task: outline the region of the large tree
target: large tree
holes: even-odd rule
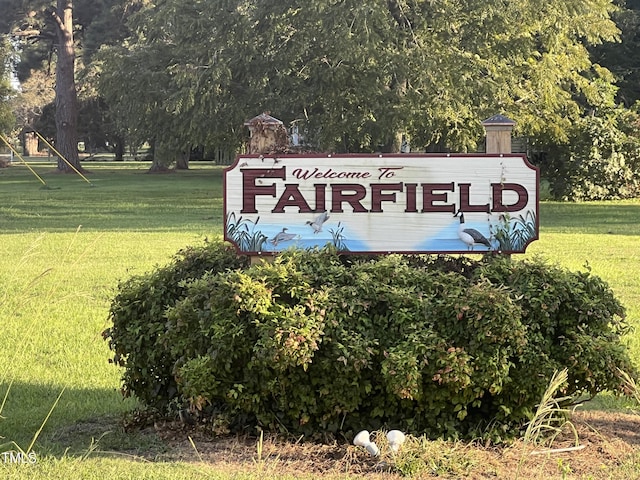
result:
[[[66,162],[61,158],[58,159],[58,170],[66,172],[74,170],[82,170],[78,153],[78,138],[77,134],[78,106],[77,93],[75,79],[75,49],[73,31],[73,0],[57,0],[55,9],[51,8],[47,11],[55,25],[57,40],[56,80],[55,97],[56,148],[64,158]]]
[[[15,92],[11,84],[12,48],[7,38],[0,36],[0,134],[5,135],[13,127],[14,119],[11,109],[11,100],[15,94]]]
[[[613,18],[621,31],[621,42],[616,44],[606,44],[597,46],[592,49],[594,60],[606,67],[616,76],[616,83],[620,87],[616,98],[629,108],[640,99],[640,0],[619,0],[615,2],[620,4],[620,9],[615,13]]]
[[[182,69],[199,69],[207,66],[184,65],[178,60],[186,55],[189,60],[210,47],[206,35],[198,29],[190,36],[193,21],[202,22],[202,27],[213,23],[216,12],[205,5],[183,2],[174,4],[175,10],[165,11],[166,5],[151,5],[132,16],[129,25],[135,33],[122,44],[103,49],[97,56],[101,61],[99,72],[99,92],[106,98],[112,116],[133,144],[149,141],[153,147],[154,157],[151,171],[164,170],[170,164],[179,159],[195,145],[214,147],[225,146],[232,148],[239,146],[242,138],[242,123],[252,103],[251,91],[240,86],[241,91],[236,92],[232,84],[225,79],[226,73],[216,70],[217,79],[206,82],[212,93],[224,88],[226,97],[218,96],[216,102],[210,103],[209,95],[201,105],[196,96],[201,93],[195,88],[192,97],[184,90]],[[219,18],[218,28],[237,28],[242,16],[234,18]],[[197,112],[193,102],[203,109]],[[238,37],[229,37],[230,44]],[[225,83],[220,88],[216,82]]]
[[[93,55],[102,44],[118,44],[127,33],[123,20],[147,0],[40,0],[0,0],[0,9],[3,13],[0,23],[0,28],[21,41],[20,60],[17,66],[18,77],[25,87],[25,101],[18,102],[17,115],[29,129],[37,123],[43,131],[51,132],[56,147],[76,169],[81,169],[77,152],[78,133],[85,142],[109,138],[111,144],[122,142],[114,132],[95,131],[101,127],[93,122],[89,130],[78,124],[77,117],[84,112],[94,119],[104,119],[105,105],[91,86],[90,67]],[[38,92],[46,92],[49,81],[55,85],[54,102]],[[61,159],[57,166],[64,171],[73,170]],[[41,114],[49,111],[55,113],[50,116],[51,124],[46,124],[48,117]]]
[[[284,0],[279,2],[159,0],[139,14],[131,25],[136,33],[123,48],[106,54],[102,72],[106,95],[117,94],[112,100],[137,99],[136,106],[148,105],[143,109],[130,107],[121,120],[136,128],[141,123],[163,137],[201,144],[237,140],[243,121],[267,109],[284,121],[300,120],[316,144],[324,150],[369,151],[394,148],[401,133],[409,136],[414,147],[433,145],[458,151],[474,149],[482,133],[480,121],[493,113],[504,113],[518,121],[519,132],[541,139],[564,142],[569,125],[610,95],[612,78],[607,70],[591,63],[587,46],[615,39],[618,31],[609,16],[615,7],[611,0],[517,0],[480,0],[442,1],[412,0],[333,1],[325,0]],[[152,85],[139,79],[151,73],[162,83]],[[149,89],[163,97],[161,102],[151,97]],[[136,65],[139,71],[134,75],[126,65]]]
[[[48,64],[53,61],[52,57],[55,53],[55,81],[56,131],[55,148],[66,160],[58,159],[58,170],[64,172],[82,169],[77,150],[77,124],[78,108],[75,78],[75,64],[76,56],[74,39],[73,0],[57,0],[53,3],[46,1],[36,0],[17,2],[8,2],[4,0],[3,5],[5,14],[4,25],[15,38],[22,40],[26,43],[38,41],[42,45],[47,45],[52,55],[48,57]],[[26,58],[36,50],[27,47],[24,54]],[[20,79],[27,80],[23,71]],[[48,50],[41,47],[41,51]],[[35,58],[40,57],[36,53]]]

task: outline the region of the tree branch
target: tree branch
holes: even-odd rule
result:
[[[32,29],[30,30],[16,30],[11,33],[12,36],[17,37],[39,37],[41,34],[41,30],[37,29]]]
[[[58,12],[54,6],[47,8],[47,12],[51,17],[59,30],[64,30],[64,23]]]

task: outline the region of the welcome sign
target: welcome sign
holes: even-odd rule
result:
[[[524,252],[529,243],[538,238],[538,196],[539,170],[529,163],[524,155],[488,155],[418,154],[346,155],[239,156],[234,164],[224,171],[225,239],[233,243],[241,254],[261,254],[277,252],[290,248],[309,248],[333,245],[342,252],[363,253],[462,253],[496,251],[511,253]]]

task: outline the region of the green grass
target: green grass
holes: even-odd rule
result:
[[[18,166],[0,170],[0,178],[2,201],[0,205],[0,218],[3,232],[23,233],[36,231],[59,232],[67,233],[82,225],[83,231],[124,232],[199,231],[207,227],[209,234],[222,232],[222,167],[214,167],[209,164],[196,164],[191,170],[164,174],[147,174],[149,163],[133,162],[96,162],[87,164],[89,184],[76,175],[53,173],[53,164],[34,163],[34,169],[46,183],[46,188],[24,167]]]
[[[196,164],[191,171],[157,175],[145,174],[148,164],[91,163],[87,166],[92,187],[77,176],[52,173],[54,166],[40,163],[33,167],[51,188],[47,190],[25,167],[15,166],[0,171],[0,352],[4,361],[0,365],[0,399],[11,385],[0,423],[0,444],[12,440],[22,448],[26,448],[58,395],[64,389],[61,399],[48,422],[35,450],[44,457],[50,454],[60,456],[70,444],[80,451],[89,447],[91,438],[79,431],[80,441],[55,441],[55,432],[78,421],[122,413],[134,407],[133,400],[124,401],[118,391],[120,371],[108,362],[109,350],[101,335],[107,324],[108,307],[119,281],[163,263],[179,249],[222,233],[222,169],[208,164]],[[75,462],[63,460],[56,470],[63,471]],[[174,478],[198,478],[186,475]],[[0,462],[0,472],[7,467]],[[59,478],[73,478],[62,473]]]
[[[119,370],[108,362],[110,352],[100,333],[107,327],[108,307],[120,280],[147,271],[157,264],[164,264],[179,249],[222,234],[222,168],[206,163],[193,163],[191,171],[152,175],[146,173],[148,163],[87,162],[91,186],[78,176],[53,173],[53,165],[41,161],[33,166],[48,185],[47,190],[23,165],[0,169],[0,355],[0,404],[11,384],[0,422],[0,445],[11,440],[26,449],[59,395],[63,392],[34,449],[38,456],[37,465],[10,466],[0,461],[1,478],[161,478],[180,479],[203,478],[258,478],[254,476],[219,474],[205,466],[143,461],[137,456],[139,452],[153,453],[162,460],[164,444],[153,435],[139,436],[122,432],[118,419],[136,405],[132,400],[123,400],[119,392]],[[640,326],[640,248],[640,201],[574,204],[542,203],[540,211],[541,239],[530,246],[526,255],[541,255],[570,269],[583,269],[587,263],[594,273],[606,279],[627,308],[632,323]],[[630,335],[629,342],[633,357],[640,361],[640,340]],[[621,408],[625,405],[605,396],[598,405],[603,408]],[[106,450],[126,451],[118,456],[97,454]]]
[[[627,317],[636,328],[640,328],[640,279],[638,275],[640,267],[640,200],[623,202],[597,202],[576,204],[560,203],[542,203],[540,215],[541,227],[540,239],[532,244],[527,250],[527,255],[538,255],[572,270],[583,270],[590,269],[595,274],[606,280],[627,309]],[[640,335],[630,335],[627,339],[636,362],[640,364]]]

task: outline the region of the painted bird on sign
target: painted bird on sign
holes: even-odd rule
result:
[[[473,250],[475,244],[479,244],[487,246],[490,250],[492,246],[490,242],[482,233],[475,229],[466,227],[465,222],[464,213],[460,210],[453,216],[460,218],[460,223],[458,229],[458,236],[467,246],[467,250]]]
[[[287,229],[288,230],[285,226],[282,230],[282,231],[275,235],[269,242],[275,246],[276,246],[280,243],[292,240],[299,236],[296,234],[294,234],[286,233]]]
[[[322,231],[322,227],[325,222],[330,218],[328,214],[329,213],[325,211],[321,213],[321,214],[317,216],[313,222],[309,221],[306,222],[306,224],[311,226],[313,230],[313,233],[316,234]]]

